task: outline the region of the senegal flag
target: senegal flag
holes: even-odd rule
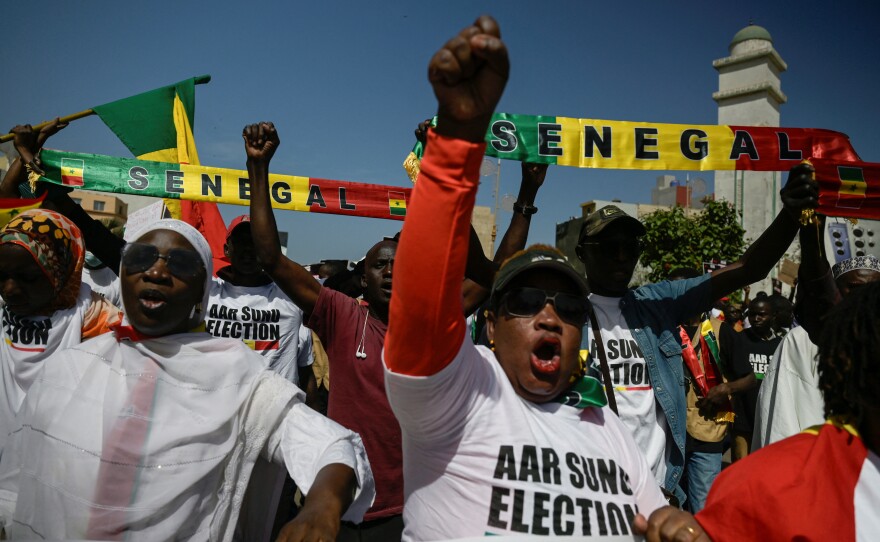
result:
[[[0,228],[4,227],[14,218],[19,214],[25,211],[41,207],[46,195],[45,191],[41,197],[32,199],[24,198],[0,198]]]
[[[199,161],[193,134],[195,102],[195,85],[210,82],[210,75],[203,75],[93,108],[95,112],[137,158],[143,160],[198,165]],[[226,226],[215,203],[166,199],[165,203],[172,216],[187,222],[197,228],[207,239],[215,256],[214,270],[229,263],[223,260]]]

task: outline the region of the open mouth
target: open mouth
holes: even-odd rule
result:
[[[141,306],[145,312],[150,312],[159,310],[163,308],[167,305],[167,297],[160,291],[152,289],[148,289],[141,292],[138,297]]]
[[[561,347],[560,341],[557,337],[548,336],[540,339],[532,352],[530,359],[532,368],[539,374],[548,375],[554,375],[558,373],[561,365],[560,359]]]
[[[392,287],[391,283],[386,283],[388,284],[383,284],[380,289],[386,296],[390,296],[392,291]]]

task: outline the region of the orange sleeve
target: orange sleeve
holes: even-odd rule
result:
[[[428,135],[428,141],[396,253],[388,329],[385,341],[385,363],[392,372],[414,376],[428,376],[437,373],[451,362],[459,350],[465,335],[461,290],[469,245],[469,227],[479,180],[479,169],[486,146],[439,136],[431,130]]]
[[[110,331],[110,327],[120,322],[122,318],[122,312],[112,304],[95,292],[92,292],[92,301],[87,310],[83,320],[83,324],[81,334],[83,340],[97,336]]]

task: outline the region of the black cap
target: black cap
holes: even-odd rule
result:
[[[627,214],[615,205],[608,205],[590,214],[584,223],[578,241],[579,245],[586,237],[592,237],[597,235],[603,231],[613,223],[620,227],[626,227],[635,235],[640,237],[646,235],[646,230],[643,224],[637,219]]]
[[[546,269],[558,272],[570,278],[576,285],[582,295],[586,297],[589,293],[589,288],[583,275],[574,269],[562,253],[552,247],[544,245],[535,245],[512,257],[504,263],[496,275],[489,298],[492,304],[497,303],[497,296],[515,277],[524,272],[534,269]]]

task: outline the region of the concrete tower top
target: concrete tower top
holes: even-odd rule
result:
[[[765,28],[750,23],[750,24],[736,33],[729,45],[728,49],[730,54],[734,56],[745,54],[760,49],[765,49],[772,46],[772,38],[769,32]]]

